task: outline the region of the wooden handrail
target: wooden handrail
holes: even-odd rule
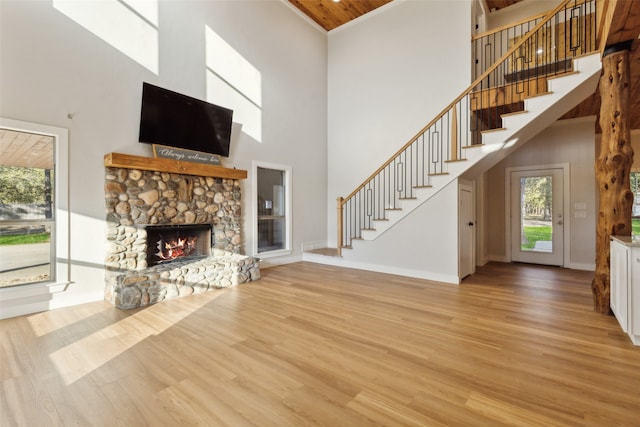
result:
[[[404,145],[398,150],[381,166],[353,191],[346,197],[342,199],[342,206],[362,189],[376,176],[385,168],[399,155],[409,147],[419,136],[423,134],[434,124],[439,120],[478,85],[497,68],[532,37],[560,11],[569,3],[575,0],[563,0],[560,4],[549,13],[546,18],[541,21],[529,32],[527,37],[523,37],[510,48],[503,56],[484,72],[464,91],[441,111],[438,115],[419,131]]]
[[[472,36],[471,40],[475,41],[484,37],[490,36],[496,33],[498,33],[513,27],[516,27],[538,19],[543,18],[550,12],[548,11],[535,15],[520,20],[512,23],[503,25],[494,29]]]
[[[548,15],[551,11],[546,11],[541,13],[516,21],[512,23],[506,24],[491,30],[472,36],[471,40],[474,41],[481,38],[492,35],[494,34],[508,29],[514,27],[539,19],[543,18]],[[575,5],[580,5],[592,0],[578,0]]]

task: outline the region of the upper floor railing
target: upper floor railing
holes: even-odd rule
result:
[[[523,45],[515,59],[520,63],[510,65],[524,73],[532,73],[544,71],[537,68],[545,64],[552,65],[561,69],[570,67],[570,58],[588,53],[597,49],[595,45],[596,37],[584,37],[588,34],[595,34],[596,1],[570,1],[570,4],[552,18],[537,35],[538,39],[532,39]],[[549,11],[472,37],[472,54],[476,64],[473,68],[473,78],[475,79],[493,65],[518,41],[529,34],[534,27],[548,16]],[[497,85],[505,82],[497,81]],[[506,74],[506,78],[513,77]]]
[[[481,131],[501,128],[501,114],[523,110],[524,98],[546,92],[548,77],[569,72],[572,66],[571,58],[597,51],[596,34],[596,0],[565,0],[544,17],[537,17],[497,31],[474,37],[474,50],[485,55],[484,60],[494,62],[490,64],[481,63],[473,83],[347,197],[338,199],[338,254],[345,247],[350,247],[354,239],[361,239],[363,230],[374,230],[374,221],[386,221],[388,211],[400,209],[401,200],[415,199],[418,189],[432,187],[432,177],[448,173],[448,164],[465,160],[464,152],[469,148],[481,144]]]

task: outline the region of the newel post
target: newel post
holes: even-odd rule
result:
[[[344,201],[343,197],[337,197],[337,209],[338,213],[337,222],[337,255],[340,256],[342,255],[343,239],[343,201]]]
[[[595,172],[599,194],[599,203],[596,230],[596,266],[594,278],[592,282],[592,291],[595,311],[605,314],[611,313],[610,302],[610,235],[631,236],[631,222],[632,205],[634,196],[630,188],[630,171],[633,161],[633,152],[630,139],[630,60],[629,49],[632,43],[626,42],[606,48],[602,59],[603,71],[600,81],[601,104],[599,121],[602,132],[600,154],[596,161]]]

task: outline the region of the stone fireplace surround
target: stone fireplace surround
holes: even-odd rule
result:
[[[241,242],[241,190],[240,179],[246,178],[246,171],[165,159],[147,158],[111,153],[105,156],[105,200],[107,231],[105,257],[105,299],[124,309],[140,307],[177,297],[235,285],[260,279],[258,260],[240,254]],[[176,225],[181,224],[208,224],[212,226],[213,240],[211,256],[194,260],[180,259],[149,267],[147,261],[147,225]]]

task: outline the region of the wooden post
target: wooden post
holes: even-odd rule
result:
[[[337,208],[338,212],[337,223],[337,255],[341,257],[341,252],[343,244],[343,197],[337,197]]]
[[[596,232],[596,267],[592,287],[594,310],[604,314],[610,314],[610,235],[631,236],[631,214],[634,196],[630,188],[630,171],[633,161],[633,152],[630,139],[630,80],[630,72],[629,49],[632,43],[626,42],[606,48],[603,58],[603,72],[600,82],[601,107],[599,117],[599,121],[602,132],[600,155],[596,161],[595,173],[599,191],[599,205]]]
[[[457,108],[457,104],[452,107],[451,124],[451,151],[450,160],[454,161],[458,160],[458,131]]]

